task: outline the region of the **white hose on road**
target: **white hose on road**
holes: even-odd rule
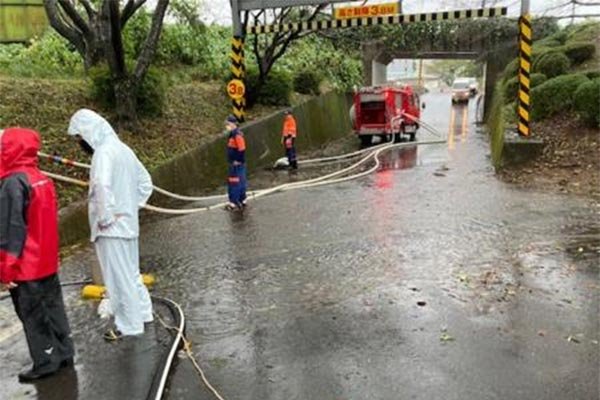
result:
[[[267,189],[252,193],[248,200],[253,200],[273,193],[337,183],[360,178],[376,171],[380,165],[379,155],[384,151],[394,148],[409,147],[421,145],[438,144],[445,143],[445,140],[430,140],[432,141],[401,143],[396,143],[388,144],[378,149],[347,168],[319,177],[297,182],[283,184]],[[224,202],[205,207],[186,209],[172,209],[153,206],[148,204],[142,208],[159,213],[171,215],[185,215],[202,212],[224,207],[228,203]],[[88,182],[51,173],[49,172],[41,171],[51,178],[84,187],[88,187]],[[343,175],[359,167],[374,157],[377,164],[367,171],[341,178],[336,177]]]
[[[355,163],[341,170],[323,176],[302,181],[283,184],[267,189],[248,192],[248,199],[253,200],[277,192],[318,186],[342,182],[363,177],[377,170],[380,165],[379,155],[383,152],[392,148],[445,143],[445,140],[430,140],[432,141],[401,143],[386,143],[376,146],[341,155],[299,161],[300,164],[322,163],[350,159],[364,154],[368,154]],[[208,206],[186,209],[173,209],[159,207],[147,204],[144,208],[150,211],[172,215],[185,215],[207,211],[226,206],[228,202],[223,202]],[[154,185],[154,191],[177,200],[195,202],[216,200],[226,198],[228,195],[196,196],[187,196],[176,194]],[[62,164],[81,168],[90,169],[90,165],[39,152],[38,156],[54,160]],[[43,172],[48,176],[59,181],[75,184],[87,188],[88,182],[47,172]],[[367,171],[341,178],[336,178],[350,172],[375,157],[376,165]],[[417,122],[427,130],[437,136],[442,137],[435,128],[409,113],[403,113],[403,115]]]

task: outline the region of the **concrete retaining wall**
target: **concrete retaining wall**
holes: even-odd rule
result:
[[[225,145],[226,137],[222,134],[213,140],[175,158],[152,171],[151,171],[155,185],[176,193],[187,195],[193,195],[207,189],[225,188],[226,172]],[[348,111],[351,105],[351,96],[338,93],[329,93],[308,101],[294,108],[293,111],[298,123],[298,136],[297,145],[300,150],[315,149],[329,141],[349,134],[351,127]],[[283,156],[283,151],[280,143],[283,120],[283,112],[277,112],[263,119],[247,124],[242,127],[247,143],[247,160],[249,176],[258,168],[270,166],[274,161]],[[89,234],[86,206],[85,202],[78,202],[60,211],[60,227],[61,245],[68,245],[85,239]],[[153,195],[151,200],[152,204],[168,204],[163,196]]]

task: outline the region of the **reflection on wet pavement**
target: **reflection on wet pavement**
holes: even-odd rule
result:
[[[598,261],[597,208],[583,199],[514,190],[496,180],[487,158],[488,144],[469,121],[473,107],[451,107],[446,96],[430,95],[425,118],[442,130],[454,115],[455,145],[400,150],[386,156],[384,170],[365,180],[330,187],[277,195],[256,203],[242,219],[219,214],[179,219],[149,228],[145,256],[167,283],[163,289],[184,302],[191,321],[190,332],[212,379],[228,398],[273,399],[366,398],[381,399],[413,398],[478,399],[534,398],[538,399],[595,398],[598,380]],[[190,383],[194,375],[182,364],[173,378],[173,399],[195,398],[203,389]],[[573,257],[569,249],[583,246],[588,256]],[[540,243],[548,243],[551,248],[540,249]],[[588,228],[583,239],[580,226]]]
[[[274,195],[253,203],[244,215],[220,212],[154,221],[143,228],[142,257],[144,267],[159,276],[157,291],[181,303],[188,317],[187,333],[208,377],[226,399],[288,400],[327,399],[431,399],[464,400],[511,399],[597,399],[599,369],[598,340],[600,207],[587,199],[518,190],[497,181],[489,162],[487,139],[472,125],[473,105],[452,108],[448,94],[428,94],[423,118],[454,138],[452,144],[403,149],[386,154],[381,172],[364,179],[336,185]],[[179,362],[170,383],[169,399],[211,399],[188,362]],[[252,179],[263,184],[289,176],[263,170]],[[71,318],[82,319],[91,311],[82,306]],[[86,385],[93,380],[86,371]],[[5,372],[1,382],[10,381]]]

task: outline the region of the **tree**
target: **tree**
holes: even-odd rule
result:
[[[258,78],[255,86],[250,88],[247,101],[250,107],[256,101],[259,91],[263,86],[276,61],[282,57],[292,42],[308,35],[313,31],[304,31],[300,28],[285,32],[279,32],[269,35],[255,35],[252,42],[252,50],[256,59],[258,67]],[[302,21],[310,22],[317,18],[326,5],[316,6],[318,7],[295,8],[285,8],[266,10],[261,10],[255,13],[245,12],[244,24],[247,24],[251,18],[254,25],[267,24],[283,24],[291,22]]]
[[[89,0],[81,0],[77,3],[73,0],[43,0],[51,26],[74,46],[83,58],[86,70],[91,67],[106,63],[110,71],[114,87],[116,112],[120,127],[127,129],[135,129],[138,123],[136,93],[149,68],[157,48],[169,0],[157,0],[150,29],[134,66],[129,70],[126,62],[122,34],[123,29],[132,16],[143,7],[147,0],[128,0],[122,8],[119,0],[102,0],[95,5]]]
[[[171,0],[170,9],[170,14],[181,24],[186,24],[194,29],[203,30],[204,24],[201,19],[201,10],[204,4],[203,0]]]

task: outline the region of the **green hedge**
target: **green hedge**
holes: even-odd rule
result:
[[[294,82],[293,82],[295,91],[302,94],[312,95],[316,95],[320,93],[320,85],[323,79],[321,75],[318,72],[307,70],[298,73],[294,78]]]
[[[570,43],[563,47],[562,50],[566,56],[570,59],[573,65],[578,65],[583,63],[588,60],[592,59],[596,51],[596,47],[593,43],[587,42],[577,42],[575,43]]]
[[[518,95],[519,85],[519,81],[517,76],[513,78],[508,80],[504,85],[504,97],[505,101],[510,102],[514,101]],[[545,82],[547,78],[544,74],[538,73],[533,73],[530,78],[530,87],[532,88],[536,87]]]
[[[562,111],[568,111],[572,109],[573,105],[573,100],[575,92],[580,85],[590,80],[584,74],[570,74],[553,78],[534,88],[531,93],[532,115],[532,120],[536,121],[541,120]]]
[[[252,68],[247,71],[246,80],[249,92],[252,92],[251,98],[255,98],[257,103],[265,105],[282,106],[286,106],[290,105],[290,100],[293,89],[292,77],[285,71],[277,69],[271,71],[262,87],[261,87],[256,94],[259,75],[256,68]]]
[[[585,122],[593,126],[600,127],[600,78],[597,78],[592,81],[585,82],[578,87],[574,94],[574,108],[576,111]]]
[[[163,73],[155,68],[151,67],[148,71],[144,80],[137,91],[137,110],[141,115],[150,116],[158,116],[162,114],[165,101],[166,86]],[[96,67],[89,70],[89,77],[91,81],[91,94],[94,99],[100,103],[103,107],[111,109],[115,107],[115,97],[113,81],[109,70],[105,67]]]
[[[595,70],[591,71],[587,71],[583,73],[590,79],[593,79],[600,78],[600,70]]]
[[[563,53],[559,51],[549,51],[542,55],[534,62],[533,69],[533,73],[541,73],[545,75],[549,78],[553,78],[560,75],[567,73],[571,65],[570,59]]]

